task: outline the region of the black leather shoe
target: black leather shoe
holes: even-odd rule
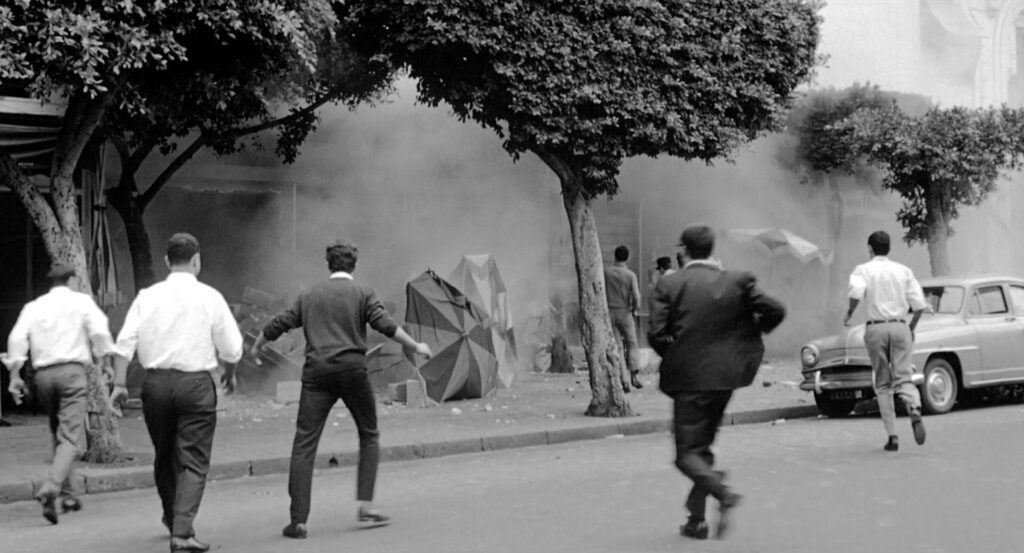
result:
[[[391,521],[389,516],[374,510],[373,511],[360,508],[357,517],[357,521],[365,528],[369,528],[389,525]]]
[[[890,435],[888,440],[884,447],[884,451],[892,451],[894,452],[899,450],[899,444],[898,437],[894,435]]]
[[[289,538],[298,539],[307,539],[307,531],[305,523],[291,523],[282,529],[282,535]]]
[[[76,497],[72,496],[66,496],[61,499],[61,512],[63,513],[80,511],[82,507],[81,501]]]
[[[924,445],[926,438],[926,431],[920,413],[911,413],[911,421],[915,442],[919,445]]]
[[[697,521],[691,519],[684,525],[680,526],[680,534],[685,537],[700,540],[706,540],[709,536],[709,526],[705,520]]]
[[[58,524],[58,516],[56,502],[57,497],[55,493],[42,493],[36,497],[42,506],[42,514],[45,519],[52,524]]]
[[[643,385],[636,374],[631,375],[631,383],[632,387],[637,389],[641,389],[644,387]]]
[[[738,506],[742,499],[740,494],[730,492],[727,496],[720,501],[719,512],[719,520],[717,525],[715,539],[724,539],[731,528],[731,511]]]
[[[210,545],[199,541],[194,536],[188,538],[172,537],[170,541],[170,551],[206,552],[210,549]]]

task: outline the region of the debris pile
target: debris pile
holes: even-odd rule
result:
[[[245,287],[240,304],[232,304],[232,312],[244,337],[244,354],[236,369],[237,389],[240,393],[278,396],[278,382],[292,382],[300,380],[305,346],[305,340],[301,330],[292,330],[262,349],[260,356],[260,365],[256,364],[249,353],[251,347],[266,324],[287,307],[283,300],[269,293],[250,287]]]

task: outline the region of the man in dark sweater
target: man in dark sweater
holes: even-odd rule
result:
[[[356,283],[352,276],[358,256],[357,246],[343,239],[327,247],[326,258],[331,275],[329,279],[314,286],[300,295],[292,307],[272,320],[258,337],[250,352],[256,360],[261,347],[291,329],[302,327],[307,341],[299,407],[289,472],[290,524],[283,529],[283,536],[294,538],[305,538],[310,505],[313,465],[320,437],[330,410],[339,398],[345,403],[357,427],[360,443],[357,478],[358,522],[381,526],[390,522],[390,518],[371,507],[379,459],[379,448],[375,396],[368,377],[366,351],[366,328],[368,324],[380,333],[429,358],[432,354],[428,345],[414,340],[394,322],[376,293],[369,287]]]

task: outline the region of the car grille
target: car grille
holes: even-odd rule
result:
[[[828,381],[854,381],[870,379],[870,367],[864,366],[840,366],[822,370],[821,375],[822,379]]]

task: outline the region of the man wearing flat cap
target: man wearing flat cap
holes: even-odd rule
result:
[[[716,535],[724,538],[730,523],[730,511],[738,505],[741,496],[724,484],[724,472],[713,470],[714,458],[711,448],[725,410],[734,390],[751,384],[762,360],[764,349],[762,334],[772,331],[783,319],[786,310],[780,302],[762,293],[756,286],[754,275],[748,272],[724,270],[711,256],[715,236],[708,226],[690,226],[683,231],[680,244],[686,261],[681,270],[660,278],[650,299],[649,343],[663,359],[660,366],[660,389],[674,401],[675,465],[695,483],[686,501],[690,519],[680,529],[682,536],[705,540],[710,532],[705,517],[706,498],[710,494],[720,502]]]
[[[9,392],[19,404],[25,396],[26,386],[19,371],[30,357],[35,371],[34,380],[39,402],[47,412],[54,450],[50,473],[36,496],[43,507],[43,516],[54,525],[58,523],[58,508],[63,512],[80,510],[81,504],[72,491],[71,480],[74,460],[84,454],[86,446],[87,366],[114,352],[107,319],[90,295],[71,290],[68,283],[75,275],[74,267],[59,263],[53,265],[47,275],[51,285],[50,290],[23,308],[8,339],[7,353],[3,360],[10,372]]]

